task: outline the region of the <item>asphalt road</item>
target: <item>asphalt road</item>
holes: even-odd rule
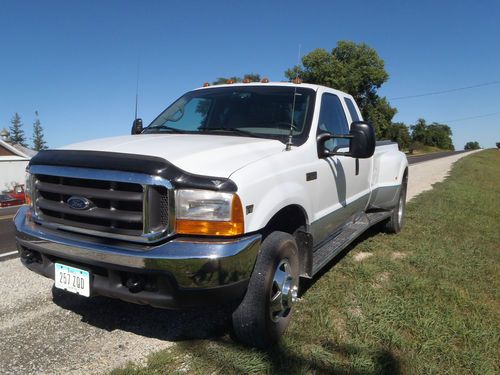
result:
[[[411,156],[407,156],[408,161],[410,165],[422,162],[436,159],[444,157],[452,156],[458,154],[464,153],[465,152],[469,152],[466,150],[462,150],[460,151],[448,151],[432,153],[428,154]]]
[[[0,262],[11,258],[17,257],[17,254],[9,254],[16,251],[14,229],[12,219],[19,207],[9,207],[7,208],[0,209]],[[408,156],[408,160],[410,165],[439,158],[450,156],[462,153],[467,151],[450,151],[448,152],[441,152],[429,154],[413,156]]]
[[[15,214],[20,206],[12,206],[14,207],[1,208],[0,211],[0,262],[17,257],[17,253],[11,254],[16,251],[14,226],[12,221]]]

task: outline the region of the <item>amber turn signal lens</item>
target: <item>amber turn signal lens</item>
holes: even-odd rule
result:
[[[243,234],[243,227],[242,223],[224,222],[203,221],[187,220],[177,220],[177,226],[176,231],[180,234],[216,236],[234,236],[238,235]]]
[[[218,221],[194,220],[178,219],[176,222],[176,232],[179,234],[197,235],[218,236],[234,236],[244,234],[244,219],[242,205],[241,201],[238,195],[234,194],[232,204],[231,221]]]

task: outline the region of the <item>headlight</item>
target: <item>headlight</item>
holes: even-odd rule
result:
[[[176,231],[180,234],[227,236],[238,235],[244,233],[244,226],[242,205],[239,197],[235,194],[193,189],[194,190],[176,190]]]

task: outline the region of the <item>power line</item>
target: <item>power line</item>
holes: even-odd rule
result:
[[[480,115],[475,116],[467,117],[456,119],[445,121],[441,122],[443,123],[447,123],[452,122],[464,121],[467,120],[480,118],[493,116],[498,115],[500,114],[500,112],[496,112],[492,113]]]
[[[388,100],[398,100],[414,98],[422,97],[427,96],[436,95],[465,90],[481,87],[498,84],[500,83],[500,80],[495,80],[497,81],[492,81],[469,86],[462,87],[439,91],[430,92],[426,93],[413,95],[403,96],[391,98]]]

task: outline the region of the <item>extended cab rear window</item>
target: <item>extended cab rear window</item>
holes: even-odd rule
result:
[[[351,116],[352,121],[359,121],[360,119],[353,102],[348,97],[344,98],[344,99],[348,109]]]

